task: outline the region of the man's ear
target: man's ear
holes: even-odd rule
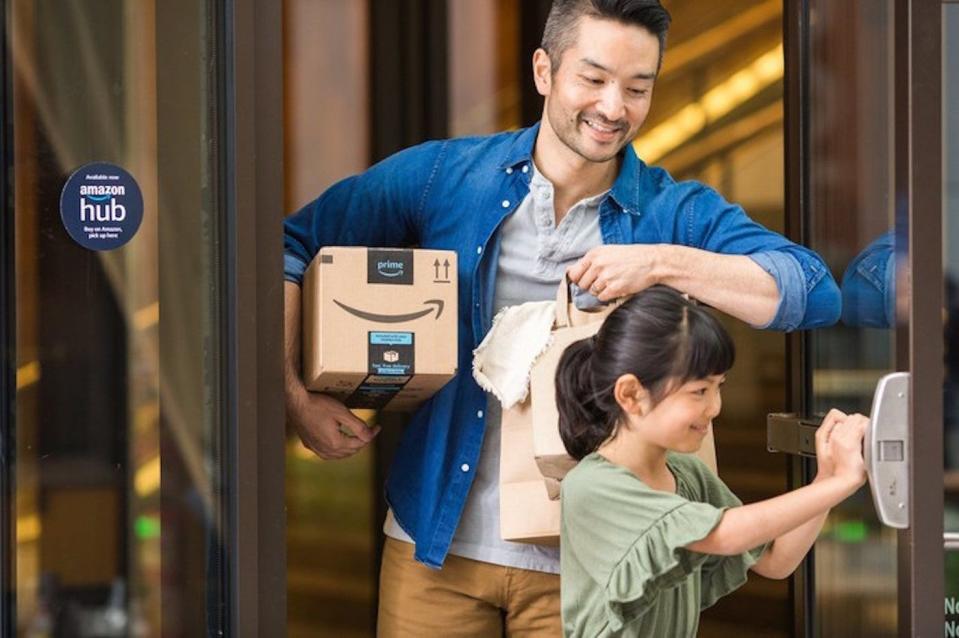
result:
[[[642,417],[649,413],[652,409],[651,398],[649,393],[634,374],[624,374],[618,378],[614,387],[614,397],[625,414]]]
[[[552,65],[550,57],[544,49],[538,48],[533,55],[533,70],[534,80],[537,91],[540,95],[545,97],[550,94],[552,82]]]

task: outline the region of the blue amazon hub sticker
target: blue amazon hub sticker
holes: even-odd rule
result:
[[[85,248],[96,251],[112,250],[123,246],[133,238],[142,223],[144,205],[141,190],[132,175],[119,166],[107,163],[92,163],[81,167],[72,174],[63,187],[60,200],[60,213],[64,227],[73,240]]]

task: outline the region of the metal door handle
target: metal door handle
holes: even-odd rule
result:
[[[908,437],[909,373],[904,372],[885,375],[877,385],[872,406],[870,423],[864,442],[864,459],[875,506],[880,519],[886,525],[900,529],[908,528],[909,516],[908,491],[910,447]],[[803,419],[794,414],[768,414],[767,419],[767,449],[772,452],[782,452],[815,458],[815,433],[822,420]],[[955,536],[954,542],[959,550],[959,535]]]
[[[864,444],[864,459],[875,506],[881,521],[892,528],[904,529],[909,527],[909,477],[910,448],[908,420],[910,372],[899,372],[884,376],[878,382],[872,406],[870,423]]]

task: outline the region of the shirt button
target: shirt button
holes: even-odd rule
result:
[[[507,175],[508,174],[512,174],[513,173],[513,169],[512,167],[508,167],[506,170]]]
[[[464,473],[469,471],[470,467],[468,464],[465,463],[461,465],[461,471],[464,472]]]
[[[524,174],[529,172],[529,166],[525,164],[524,164],[522,168],[522,171]]]
[[[482,418],[484,414],[482,410],[479,410],[477,413],[477,417],[480,418]]]
[[[510,202],[508,200],[504,200],[502,203],[502,207],[504,208],[508,208],[510,206]]]
[[[477,254],[481,254],[482,252],[482,246],[477,246]]]

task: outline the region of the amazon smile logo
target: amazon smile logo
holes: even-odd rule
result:
[[[398,277],[404,275],[404,263],[397,261],[387,260],[377,262],[377,272],[381,275],[387,277]]]
[[[398,314],[394,315],[373,313],[354,308],[334,299],[334,303],[347,312],[357,317],[371,321],[382,323],[400,323],[410,321],[424,317],[430,314],[435,310],[436,314],[435,319],[439,319],[442,314],[444,307],[444,301],[438,299],[434,299],[423,301],[424,305],[432,306],[422,310],[404,314]]]

